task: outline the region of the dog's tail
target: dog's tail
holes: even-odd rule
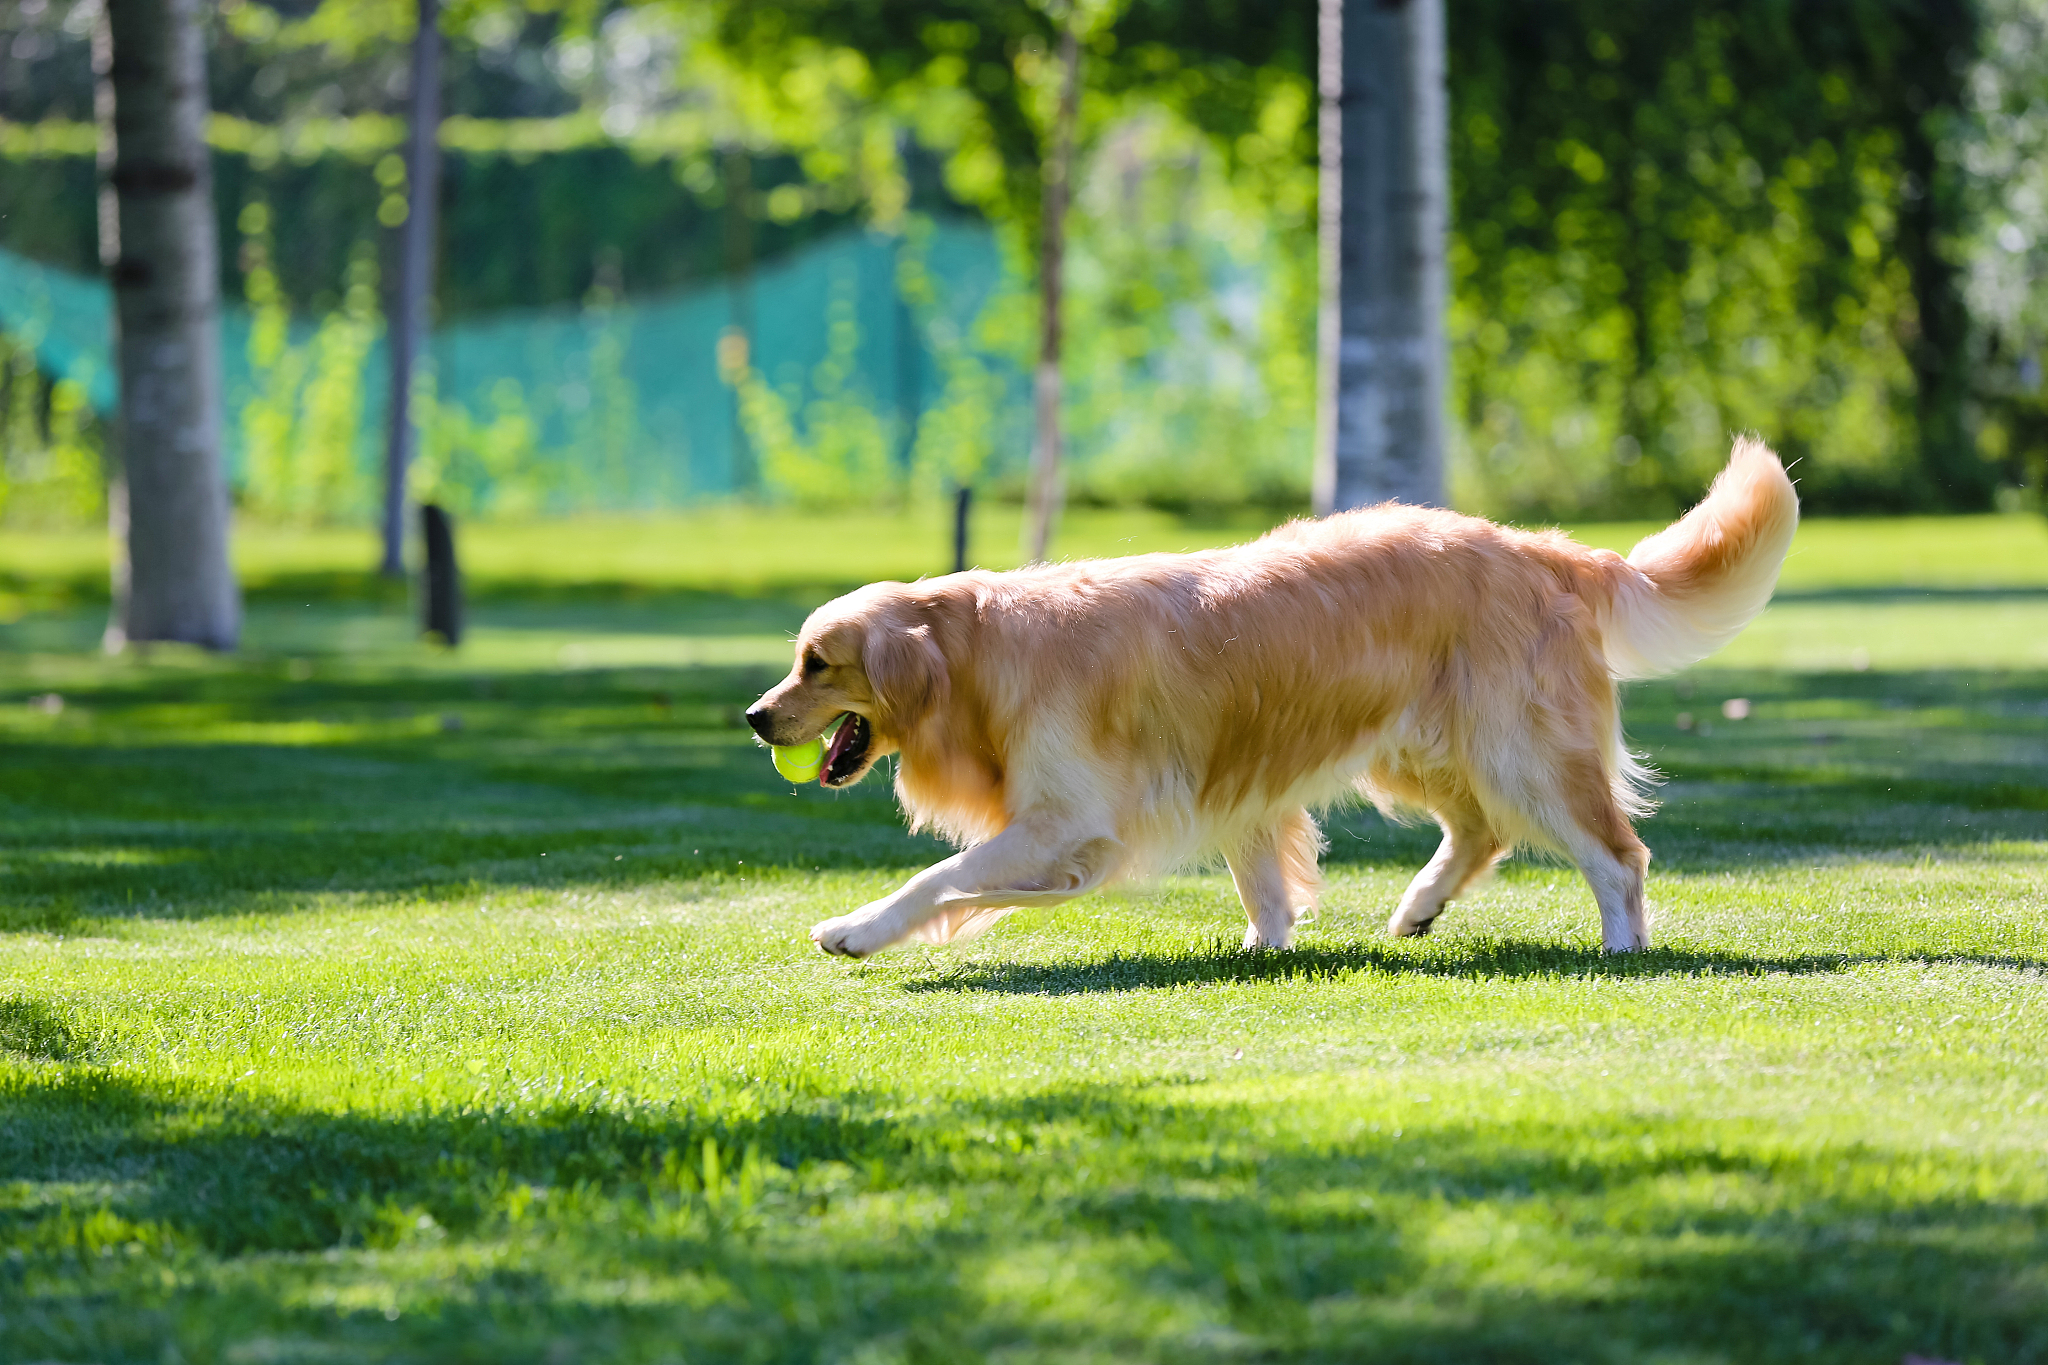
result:
[[[1708,656],[1732,640],[1768,603],[1798,522],[1798,498],[1777,456],[1756,437],[1737,438],[1729,461],[1702,501],[1672,526],[1636,544],[1624,565],[1615,565],[1613,605],[1602,635],[1610,671],[1618,678],[1643,678],[1677,671]]]

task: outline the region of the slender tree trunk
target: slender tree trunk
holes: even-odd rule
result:
[[[99,180],[97,200],[98,257],[109,278],[120,260],[119,201],[113,183],[116,141],[114,117],[115,95],[112,77],[112,31],[104,7],[93,27],[91,52],[95,81],[96,164]],[[101,643],[107,653],[119,653],[126,643],[132,572],[128,546],[129,524],[127,477],[122,466],[120,417],[117,411],[106,456],[106,466],[111,608]],[[113,341],[118,349],[120,322],[116,314]]]
[[[1960,286],[1962,273],[1943,250],[1943,239],[1956,235],[1955,189],[1946,183],[1935,140],[1923,116],[1910,117],[1902,133],[1902,162],[1917,191],[1904,198],[1897,216],[1897,248],[1907,267],[1916,308],[1917,329],[1903,349],[1913,374],[1919,469],[1925,501],[1922,510],[1981,511],[1991,508],[2002,469],[1978,453],[1966,418],[1969,395],[1968,314]]]
[[[431,298],[440,176],[438,137],[440,118],[440,40],[438,30],[439,0],[418,0],[417,28],[412,53],[407,170],[408,213],[401,229],[397,288],[394,295],[389,336],[392,371],[389,407],[381,574],[388,578],[403,578],[407,474],[417,445],[418,424],[412,406],[414,377],[424,342],[427,305]]]
[[[1040,354],[1034,378],[1035,436],[1031,476],[1029,561],[1038,562],[1046,557],[1062,497],[1060,408],[1061,394],[1062,309],[1065,231],[1079,98],[1081,53],[1071,15],[1060,39],[1061,87],[1051,145],[1044,167],[1040,261],[1041,309]]]
[[[1322,310],[1319,325],[1319,425],[1315,495],[1318,511],[1340,510],[1389,500],[1438,505],[1443,501],[1445,241],[1448,211],[1442,0],[1320,0]]]
[[[1343,165],[1344,19],[1343,0],[1319,0],[1317,81],[1319,100],[1318,120],[1317,285],[1318,292],[1315,445],[1312,478],[1312,508],[1319,516],[1337,510],[1338,361],[1342,338],[1340,297],[1343,227]]]
[[[238,643],[241,604],[228,556],[229,503],[220,450],[221,422],[217,239],[206,132],[208,104],[201,0],[110,0],[102,42],[94,43],[104,79],[98,99],[111,132],[112,223],[102,220],[102,250],[109,263],[121,397],[116,439],[120,467],[110,486],[110,527],[125,540],[126,560],[116,559],[114,613],[105,638],[110,650],[132,641],[182,641],[225,650]]]

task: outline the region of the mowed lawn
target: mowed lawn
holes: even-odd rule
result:
[[[1130,1361],[1761,1362],[2048,1362],[2048,526],[2033,518],[1810,524],[1777,603],[1737,645],[1685,677],[1629,686],[1629,730],[1670,779],[1650,822],[1655,951],[1603,958],[1590,893],[1568,868],[1521,857],[1423,941],[1387,941],[1383,921],[1435,838],[1354,810],[1331,819],[1331,894],[1294,954],[1244,954],[1228,878],[1199,872],[1015,916],[975,943],[844,964],[817,955],[805,930],[880,893],[941,850],[904,832],[883,781],[837,796],[778,782],[738,712],[787,663],[787,632],[835,585],[943,567],[939,518],[775,522],[729,516],[474,531],[473,638],[454,653],[414,643],[406,607],[364,578],[368,541],[338,534],[250,533],[241,548],[253,601],[242,655],[100,659],[95,538],[0,534],[0,1356],[0,1360],[88,1362]],[[1180,548],[1257,529],[1094,513],[1069,523],[1072,549]],[[1008,555],[1015,529],[993,508],[976,534]]]

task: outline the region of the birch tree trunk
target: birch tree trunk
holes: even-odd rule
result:
[[[412,54],[407,165],[407,215],[401,229],[397,286],[393,298],[389,336],[392,370],[388,420],[381,574],[388,578],[403,578],[407,474],[417,445],[417,423],[411,404],[414,377],[425,334],[426,309],[431,290],[440,171],[438,132],[440,117],[440,43],[438,31],[438,0],[418,0],[417,25]]]
[[[1319,416],[1315,500],[1319,513],[1390,501],[1442,504],[1446,356],[1443,329],[1448,188],[1442,0],[1320,0],[1320,219]]]
[[[112,223],[102,223],[102,249],[112,285],[120,400],[115,444],[120,458],[109,496],[111,529],[125,542],[126,561],[116,560],[114,613],[105,638],[110,651],[133,641],[183,641],[225,651],[237,645],[241,603],[228,556],[229,503],[220,450],[221,421],[217,234],[206,132],[208,104],[201,0],[109,0],[102,43],[95,43],[102,72],[103,129],[111,130]]]
[[[1081,57],[1074,15],[1070,14],[1060,39],[1061,87],[1051,145],[1043,172],[1040,259],[1041,313],[1041,346],[1034,378],[1035,436],[1031,475],[1028,563],[1045,560],[1063,494],[1061,466],[1062,450],[1060,419],[1064,240],[1079,97]]]

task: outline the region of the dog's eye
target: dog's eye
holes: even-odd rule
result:
[[[808,677],[825,671],[828,665],[815,651],[805,653],[802,663],[802,671]]]

